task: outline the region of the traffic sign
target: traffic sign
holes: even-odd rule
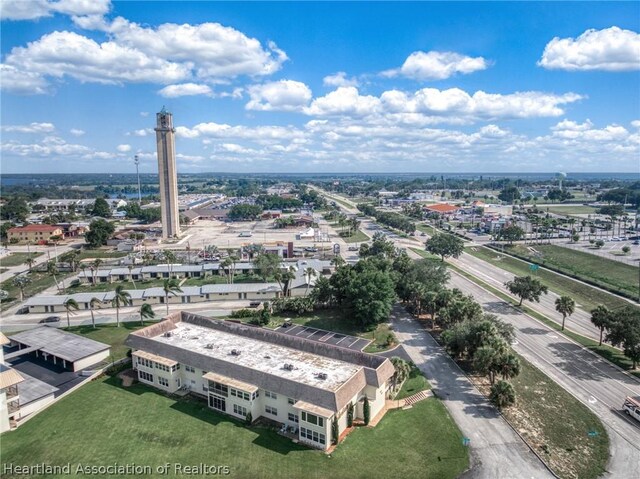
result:
[[[532,272],[536,272],[539,268],[539,265],[535,264],[531,264],[530,263],[529,268]]]

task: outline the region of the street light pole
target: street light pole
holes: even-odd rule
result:
[[[134,162],[136,167],[136,171],[138,187],[138,195],[139,203],[141,203],[141,188],[139,172],[139,158],[137,154],[134,157]]]

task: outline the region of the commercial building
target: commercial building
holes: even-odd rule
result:
[[[17,242],[22,243],[46,243],[53,237],[63,237],[64,233],[63,229],[59,226],[48,225],[44,224],[32,224],[26,226],[10,228],[7,233],[9,242],[13,243]]]
[[[176,160],[175,153],[175,132],[172,121],[172,114],[166,111],[163,106],[161,112],[157,113],[157,125],[155,129],[156,133],[158,166],[159,174],[159,184],[161,204],[162,238],[173,238],[179,236],[180,232],[177,178]]]
[[[253,421],[261,417],[279,424],[281,432],[298,441],[320,449],[328,449],[332,441],[334,420],[338,438],[347,428],[349,414],[355,419],[363,419],[367,408],[371,419],[383,414],[394,368],[390,361],[386,358],[270,330],[227,321],[215,320],[182,311],[173,314],[163,321],[130,334],[125,343],[132,348],[133,365],[141,382],[170,393],[182,391],[204,398],[211,409],[245,420],[249,414]]]

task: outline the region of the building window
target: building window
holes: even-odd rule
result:
[[[233,408],[234,413],[243,417],[246,417],[247,413],[247,409],[234,403]]]
[[[238,398],[241,399],[248,401],[250,400],[250,396],[249,393],[233,388],[230,388],[229,391],[230,395]]]
[[[228,396],[228,386],[225,385],[214,381],[210,381],[210,390],[215,393],[226,397]]]
[[[296,401],[294,400],[296,399],[288,398],[288,404],[292,405],[295,404]]]
[[[324,434],[301,427],[300,430],[300,436],[305,439],[314,442],[324,445],[326,443],[326,439]]]
[[[258,397],[259,397],[259,390],[256,391],[252,394],[251,399],[254,400]]]
[[[140,380],[148,382],[153,383],[154,380],[153,375],[143,371],[139,371],[139,378]]]
[[[288,413],[288,420],[291,422],[299,423],[299,418],[297,414],[292,413]]]
[[[272,407],[268,405],[265,405],[265,412],[272,415],[277,416],[277,408]]]
[[[202,386],[203,391],[208,391],[209,389],[206,383],[205,382]]]
[[[226,412],[226,402],[225,398],[223,398],[216,396],[209,396],[209,405],[213,408],[221,411]]]
[[[158,383],[162,386],[167,387],[169,386],[169,382],[168,379],[162,377],[158,377]]]
[[[277,394],[270,391],[265,390],[265,397],[270,398],[276,400],[277,398]]]
[[[185,365],[185,371],[191,373],[195,373],[195,368],[194,368],[190,366]]]
[[[324,418],[308,413],[307,413],[303,411],[301,414],[302,420],[311,424],[316,425],[322,427],[324,427]]]

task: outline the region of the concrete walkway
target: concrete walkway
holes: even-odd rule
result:
[[[466,438],[470,439],[470,451],[471,469],[463,477],[476,478],[499,479],[549,478],[554,477],[496,410],[486,400],[469,381],[464,374],[430,335],[399,306],[395,306],[392,312],[392,320],[395,333],[410,358],[426,376],[434,388],[433,394],[442,399],[452,417]]]

